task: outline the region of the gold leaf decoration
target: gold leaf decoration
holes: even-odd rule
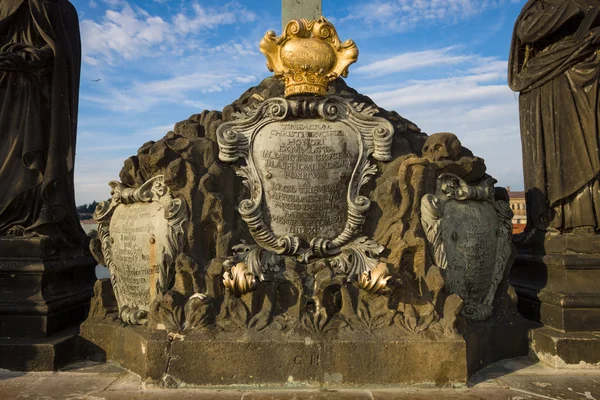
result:
[[[251,272],[245,263],[240,262],[231,268],[231,272],[225,272],[223,276],[223,284],[231,293],[237,296],[243,295],[252,291],[256,288],[256,281],[254,273]]]
[[[281,36],[276,36],[274,31],[267,32],[260,44],[260,50],[267,57],[267,68],[285,81],[285,97],[302,94],[308,94],[325,95],[330,81],[334,80],[340,76],[347,77],[349,65],[357,61],[359,50],[353,40],[341,42],[333,25],[324,17],[310,21],[303,19],[290,21]]]
[[[379,294],[383,292],[387,288],[387,283],[391,277],[388,267],[385,263],[379,263],[376,268],[367,271],[361,274],[359,277],[357,284],[358,287],[370,293]]]

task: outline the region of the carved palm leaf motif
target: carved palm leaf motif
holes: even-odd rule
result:
[[[258,245],[271,252],[282,255],[293,255],[306,262],[309,258],[335,256],[360,235],[370,201],[367,197],[360,194],[360,190],[378,169],[368,161],[370,156],[382,161],[390,160],[393,127],[387,120],[373,116],[373,110],[369,108],[361,112],[345,99],[334,97],[319,99],[301,100],[271,99],[264,102],[246,118],[222,124],[216,132],[220,151],[219,157],[222,161],[233,163],[241,158],[246,162],[238,171],[249,191],[249,197],[240,202],[238,209]]]
[[[129,188],[118,182],[112,181],[108,184],[112,189],[112,200],[100,203],[94,212],[94,218],[99,224],[99,237],[101,241],[104,259],[111,276],[111,281],[119,309],[119,317],[126,322],[134,324],[141,324],[145,322],[150,304],[157,295],[163,295],[173,287],[175,276],[175,258],[183,249],[188,220],[187,204],[180,199],[174,199],[170,191],[164,183],[164,175],[159,175],[149,180],[137,189]]]

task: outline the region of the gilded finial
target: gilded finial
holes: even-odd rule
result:
[[[283,34],[277,37],[274,31],[267,32],[260,44],[260,50],[266,56],[268,69],[285,81],[285,97],[301,94],[307,94],[326,95],[329,82],[340,76],[347,77],[348,73],[348,67],[358,59],[358,49],[353,40],[341,42],[333,25],[325,17],[321,17],[317,20],[310,21],[303,19],[290,21],[285,28]]]

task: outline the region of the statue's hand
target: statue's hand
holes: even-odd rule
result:
[[[32,46],[19,43],[11,44],[3,47],[0,53],[0,70],[15,72],[42,67],[48,63],[53,58],[53,52],[49,46],[39,48]]]
[[[15,72],[20,71],[27,70],[28,64],[24,58],[18,54],[9,52],[0,53],[0,70],[5,71]]]

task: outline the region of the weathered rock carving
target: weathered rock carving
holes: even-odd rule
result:
[[[511,264],[510,214],[505,193],[486,172],[485,163],[464,147],[453,133],[440,133],[428,136],[398,114],[380,108],[325,70],[318,71],[323,80],[307,82],[314,65],[289,65],[280,70],[276,52],[294,40],[286,49],[310,60],[317,59],[346,71],[352,56],[338,64],[327,37],[328,30],[307,32],[328,24],[324,19],[313,23],[297,22],[287,26],[294,31],[277,39],[269,33],[262,44],[277,75],[262,81],[220,112],[204,112],[179,123],[161,140],[144,144],[136,155],[127,159],[119,177],[131,192],[144,188],[148,180],[160,174],[173,196],[187,205],[189,224],[182,230],[185,244],[175,260],[174,284],[163,286],[147,309],[147,326],[134,331],[168,336],[165,381],[174,381],[168,373],[190,373],[185,354],[171,350],[180,347],[201,360],[218,350],[228,361],[248,355],[263,360],[253,351],[281,351],[287,360],[290,349],[317,350],[325,357],[330,348],[345,348],[335,354],[335,359],[352,364],[357,354],[386,369],[383,355],[370,353],[380,345],[432,358],[429,346],[460,351],[466,347],[460,335],[482,337],[500,321],[512,323],[517,311],[505,276]],[[96,310],[104,302],[98,299],[95,314],[108,324],[110,312]],[[206,365],[208,374],[230,375],[228,370],[211,373],[212,364]],[[283,357],[277,367],[287,372],[289,367]],[[144,315],[127,320],[141,323]],[[101,256],[109,264],[111,260],[103,250]],[[355,54],[349,44],[347,56]],[[98,254],[98,241],[91,244]],[[310,96],[297,92],[309,89]],[[229,380],[246,379],[237,375]]]
[[[452,133],[433,134],[426,140],[405,121],[381,109],[337,80],[333,99],[282,99],[283,84],[269,78],[259,86],[250,90],[224,114],[212,117],[209,112],[177,124],[176,130],[161,141],[144,145],[137,156],[127,160],[121,179],[139,189],[156,174],[163,175],[174,196],[186,202],[190,222],[184,231],[187,247],[177,258],[174,285],[153,300],[147,315],[141,314],[138,324],[148,317],[150,326],[175,332],[198,330],[233,332],[245,329],[302,333],[306,331],[321,335],[342,334],[359,331],[380,337],[401,337],[408,334],[437,338],[456,335],[458,315],[476,312],[495,298],[486,293],[466,294],[454,289],[443,263],[429,255],[429,242],[421,218],[422,198],[428,194],[436,196],[437,176],[453,173],[471,187],[484,187],[489,180],[482,160],[472,155]],[[354,132],[355,142],[364,145],[362,156],[347,145],[345,155],[354,154],[350,176],[342,178],[341,191],[330,194],[341,201],[344,218],[351,214],[349,196],[364,197],[370,207],[361,213],[352,236],[331,255],[312,252],[318,233],[299,233],[281,241],[290,225],[271,224],[275,202],[290,203],[290,192],[273,199],[272,181],[280,178],[274,167],[285,166],[287,161],[259,159],[264,150],[270,155],[275,149],[251,147],[251,139],[271,131],[306,132],[301,127],[325,121],[317,109],[324,103],[337,106],[340,118],[331,122],[349,121],[345,113],[359,113],[361,125],[376,114],[388,121],[387,129],[394,134],[391,141],[386,135],[378,147],[387,156],[365,160],[371,148],[375,154],[374,125],[361,136],[344,124],[344,132]],[[244,204],[256,201],[252,207],[263,220],[246,220]],[[324,234],[326,241],[332,241],[349,226],[346,221],[334,230]],[[505,286],[493,282],[489,270],[487,284],[499,287],[495,300],[506,297]],[[285,254],[285,243],[297,243],[296,254]],[[250,227],[252,223],[268,235],[258,236]],[[270,243],[282,245],[277,252],[263,238],[274,238]],[[294,129],[280,130],[283,123],[295,124]],[[242,199],[237,213],[233,199]],[[280,120],[271,118],[273,106]],[[488,200],[468,200],[493,205]],[[235,168],[244,179],[235,179]],[[468,284],[482,284],[481,277]],[[312,195],[308,185],[304,195]],[[500,260],[492,268],[501,269]],[[359,177],[372,179],[362,183]],[[493,278],[504,280],[501,273]],[[236,167],[226,165],[235,160]],[[227,163],[217,160],[219,154]],[[493,214],[496,219],[502,207]]]

